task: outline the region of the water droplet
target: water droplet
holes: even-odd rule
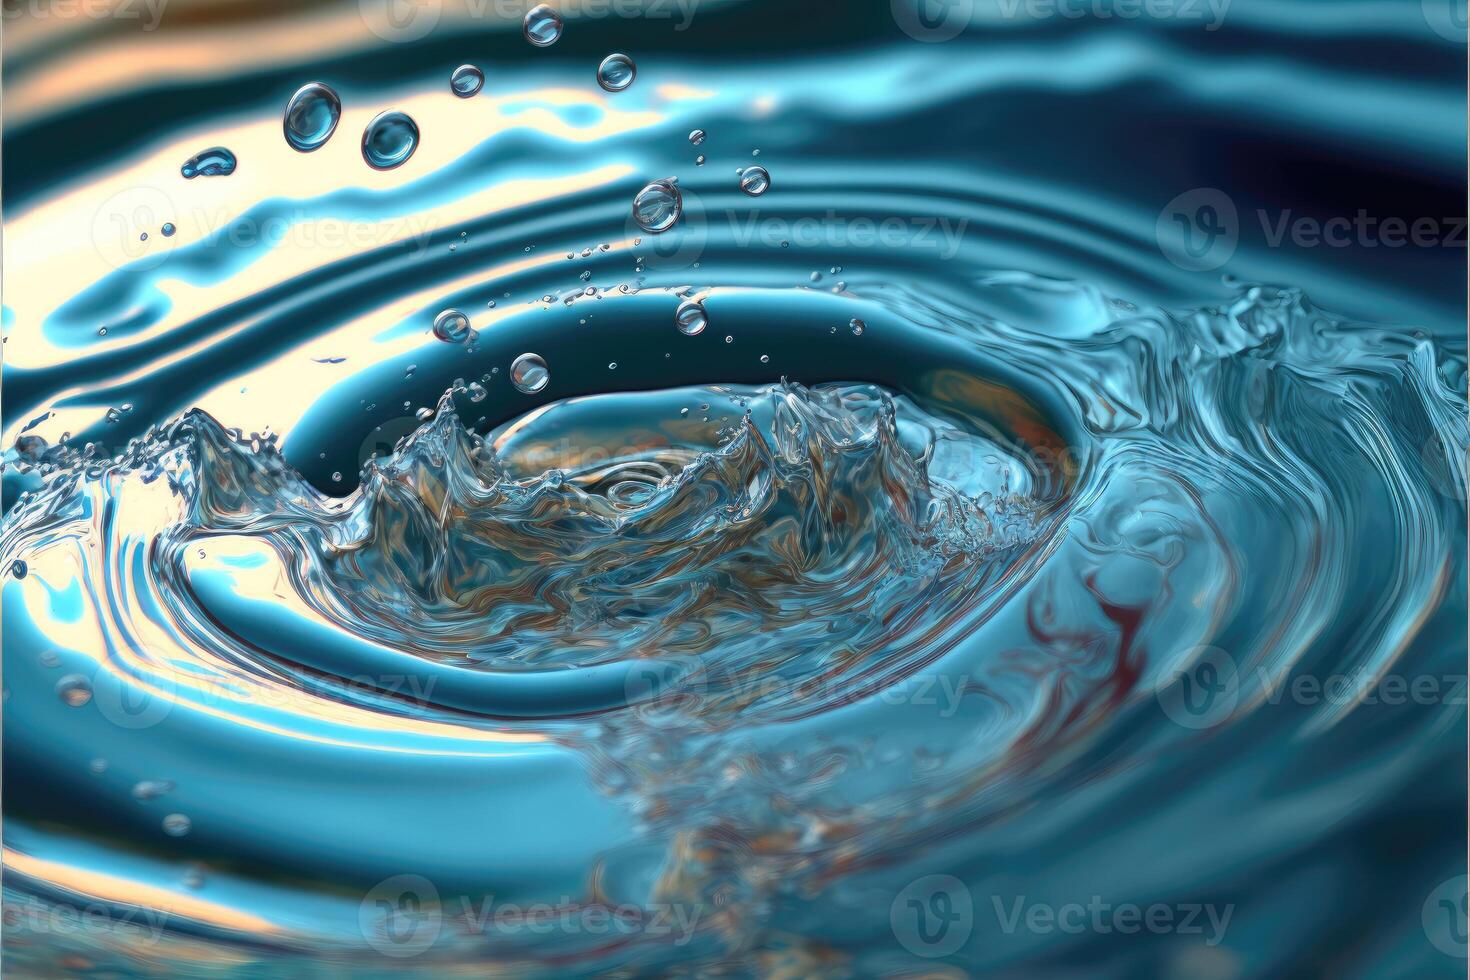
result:
[[[548,47],[557,41],[561,35],[564,23],[560,13],[548,5],[540,3],[526,13],[523,23],[524,35],[529,42],[538,47]]]
[[[54,650],[44,650],[38,657],[42,665],[46,667],[51,668],[59,666],[61,659],[58,653]]]
[[[450,84],[452,92],[460,98],[468,98],[474,96],[481,90],[484,80],[484,74],[476,65],[464,64],[455,69],[451,76]]]
[[[339,471],[335,471],[331,474],[333,482],[341,482],[343,478],[343,474]]]
[[[141,241],[147,241],[149,237],[148,232],[144,232],[140,234],[139,239]]]
[[[763,354],[759,358],[761,363],[769,363],[769,355]]]
[[[617,362],[609,362],[608,369],[611,370],[617,370]]]
[[[692,145],[698,146],[702,144],[706,137],[706,133],[701,129],[695,129],[689,133],[689,140]]]
[[[163,817],[162,827],[166,834],[175,837],[182,837],[187,835],[192,827],[192,821],[187,815],[179,813],[173,813]]]
[[[28,564],[23,560],[17,559],[12,561],[10,568],[11,574],[17,579],[24,579],[28,573]]]
[[[465,341],[469,337],[471,325],[467,315],[456,309],[446,309],[436,316],[433,326],[433,334],[439,340],[452,343],[459,343]]]
[[[362,154],[366,162],[376,170],[394,169],[407,161],[416,150],[419,140],[419,129],[413,119],[401,111],[391,110],[377,114],[365,129],[362,138]]]
[[[170,222],[165,222],[161,228],[161,233],[166,237],[172,237],[176,232],[176,226]]]
[[[98,757],[89,761],[89,769],[93,774],[100,775],[107,771],[109,764],[105,758]]]
[[[288,102],[283,119],[283,130],[287,144],[301,152],[311,152],[323,146],[333,135],[341,116],[341,102],[335,90],[319,82],[311,82],[298,89]]]
[[[600,64],[597,71],[597,81],[604,90],[611,92],[623,91],[632,84],[636,76],[636,66],[629,56],[619,53],[615,53],[606,57]]]
[[[514,360],[510,369],[510,378],[515,387],[523,393],[532,394],[543,390],[549,382],[549,370],[544,360],[536,353],[524,353]]]
[[[745,193],[751,196],[758,196],[766,192],[770,186],[770,177],[765,168],[760,166],[751,166],[743,170],[740,176],[740,189]]]
[[[725,338],[725,343],[729,344],[733,342],[733,336],[728,334]]]
[[[674,178],[668,178],[647,184],[635,197],[632,207],[634,219],[640,227],[649,232],[658,233],[666,231],[676,223],[682,211],[682,197]]]
[[[695,161],[697,166],[703,166],[706,161],[706,157],[702,154],[697,156]]]
[[[866,328],[866,323],[862,320],[854,317],[850,322],[850,326],[852,333],[856,336],[862,336]]]
[[[65,704],[74,707],[79,707],[87,704],[92,699],[92,685],[88,678],[80,674],[70,674],[63,677],[58,681],[55,689],[57,694]]]
[[[149,801],[174,790],[174,783],[169,780],[146,780],[136,783],[131,790],[131,794],[135,800],[142,802]]]
[[[226,148],[217,146],[205,150],[189,158],[181,167],[181,175],[187,179],[192,179],[197,176],[227,176],[235,171],[237,164],[236,156]]]
[[[675,314],[676,324],[679,330],[687,336],[696,336],[704,330],[708,322],[706,311],[702,303],[697,300],[686,300],[678,306]]]

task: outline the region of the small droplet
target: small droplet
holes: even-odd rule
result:
[[[162,827],[166,834],[175,837],[184,837],[191,831],[192,821],[187,815],[180,813],[173,813],[163,817]]]
[[[461,343],[469,338],[471,324],[467,315],[456,309],[446,309],[436,316],[433,326],[433,334],[439,340],[452,343]]]
[[[419,140],[419,129],[413,119],[401,111],[391,110],[377,114],[364,130],[361,149],[365,161],[373,168],[379,170],[390,170],[402,165],[415,153]]]
[[[562,17],[555,9],[545,4],[539,4],[526,13],[523,23],[524,36],[532,45],[539,47],[547,47],[555,43],[561,35],[564,24]]]
[[[136,783],[131,790],[131,794],[136,801],[146,802],[170,792],[174,789],[174,783],[169,780],[146,780]]]
[[[95,775],[101,775],[107,771],[109,764],[105,758],[98,757],[90,760],[88,769]]]
[[[617,370],[617,362],[609,362],[608,369],[611,370]]]
[[[15,579],[22,579],[26,577],[28,573],[28,564],[23,560],[17,559],[12,561],[10,568],[11,573]]]
[[[50,668],[56,667],[60,665],[61,659],[58,653],[54,650],[48,650],[42,652],[38,658],[43,666]]]
[[[65,704],[74,707],[79,707],[87,704],[92,699],[92,685],[88,678],[80,674],[70,674],[63,677],[58,681],[55,689],[57,694]]]
[[[149,237],[148,232],[144,232],[140,234],[139,239],[141,241],[147,241]]]
[[[647,184],[635,197],[632,207],[634,221],[647,232],[660,233],[666,231],[676,223],[682,211],[682,196],[672,177]]]
[[[236,156],[226,148],[217,146],[204,150],[188,159],[181,167],[181,175],[187,179],[192,179],[197,176],[227,176],[235,171],[237,164]]]
[[[695,129],[689,133],[689,140],[692,145],[699,146],[706,140],[706,133],[701,129]]]
[[[176,232],[176,226],[170,222],[165,222],[161,228],[161,233],[166,237],[172,237]]]
[[[510,370],[510,377],[513,384],[519,391],[528,394],[536,393],[544,389],[549,382],[549,370],[544,360],[536,353],[524,353],[513,361]]]
[[[624,54],[615,53],[606,57],[600,64],[597,71],[597,81],[605,91],[616,92],[624,90],[632,84],[636,76],[636,67],[631,58]]]
[[[283,131],[288,145],[301,152],[311,152],[326,144],[335,131],[341,115],[341,100],[333,89],[319,82],[311,82],[298,89],[288,102],[283,119]]]
[[[763,354],[759,358],[761,363],[769,363],[769,355]]]
[[[706,310],[700,300],[684,300],[676,310],[675,318],[678,329],[687,336],[695,336],[703,332],[708,322]]]
[[[751,166],[743,170],[740,176],[740,189],[749,196],[758,196],[766,192],[770,186],[770,178],[766,169],[760,166]]]
[[[484,80],[484,74],[476,65],[464,64],[455,69],[451,76],[450,84],[452,92],[460,98],[468,98],[474,96],[481,90]]]
[[[866,324],[863,320],[856,318],[852,318],[849,324],[852,332],[856,336],[862,336],[866,328]]]
[[[701,154],[697,156],[695,161],[697,166],[703,166],[706,161],[705,155]]]
[[[341,482],[343,478],[343,474],[339,471],[335,471],[331,474],[333,482]]]

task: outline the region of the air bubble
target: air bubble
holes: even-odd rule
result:
[[[311,82],[301,87],[289,100],[283,118],[283,131],[288,145],[301,152],[312,152],[325,144],[334,133],[341,116],[341,103],[336,91],[319,82]]]
[[[549,370],[544,360],[536,353],[524,353],[515,359],[511,365],[510,376],[513,385],[520,391],[527,394],[534,394],[544,389],[549,382]]]

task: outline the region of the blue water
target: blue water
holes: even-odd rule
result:
[[[1435,0],[1183,0],[1156,17],[1122,4],[812,4],[774,2],[563,6],[564,32],[546,48],[527,43],[520,8],[320,3],[286,11],[173,1],[160,16],[60,19],[34,8],[5,23],[4,324],[4,972],[17,976],[1363,976],[1463,976],[1466,962],[1466,49],[1463,13]],[[287,100],[311,81],[340,94],[342,117],[310,154],[282,138]],[[673,177],[683,212],[668,232],[648,233],[633,218],[639,189]],[[393,111],[418,128],[369,163],[365,127]],[[180,165],[213,145],[237,159],[233,172],[188,181]],[[603,91],[597,66],[615,51],[637,64],[626,90]],[[483,69],[483,89],[460,99],[448,82],[466,62]]]

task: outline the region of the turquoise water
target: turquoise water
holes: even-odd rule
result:
[[[1465,969],[1466,640],[1465,35],[1452,10],[1417,2],[1183,4],[1147,19],[1124,5],[903,5],[765,4],[565,8],[561,37],[528,45],[522,8],[324,4],[278,15],[178,3],[148,32],[132,21],[6,25],[4,678],[5,970],[18,976],[760,975],[1459,976]],[[341,96],[341,120],[312,115],[308,153],[282,138],[287,101],[311,81]],[[680,217],[660,234],[634,218],[640,188],[673,177]],[[143,51],[151,68],[126,83],[69,87],[70,80]],[[233,173],[184,178],[183,162],[215,145],[237,158]],[[597,68],[614,51],[637,64],[626,90],[604,91]],[[484,74],[477,93],[449,84],[466,63]],[[403,124],[368,141],[370,121],[396,111]]]

